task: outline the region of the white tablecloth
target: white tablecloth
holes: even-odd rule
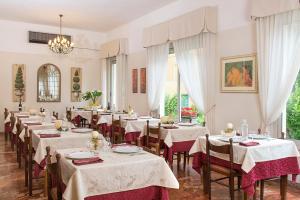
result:
[[[5,118],[4,123],[5,124],[9,122],[10,122],[11,113],[9,112],[7,117]]]
[[[99,115],[99,119],[97,123],[98,124],[104,124],[111,125],[112,123],[112,114],[101,114]],[[121,118],[128,117],[128,114],[123,113],[121,114],[116,114],[118,113],[114,114],[114,119],[117,120],[118,120],[121,115]]]
[[[119,192],[143,188],[151,186],[157,186],[179,189],[179,184],[176,178],[163,158],[146,152],[134,155],[123,154],[119,154],[111,152],[100,152],[99,157],[104,161],[100,163],[78,166],[72,164],[71,160],[67,159],[63,156],[67,153],[73,152],[80,149],[65,149],[56,151],[62,155],[61,161],[62,177],[63,181],[66,186],[66,189],[63,195],[63,199],[82,200],[86,197],[104,194]]]
[[[152,119],[143,119],[139,118],[136,120],[122,120],[122,127],[126,128],[125,129],[125,133],[134,132],[141,132],[140,136],[141,138],[144,134],[144,129],[147,124],[147,120],[149,120],[149,125],[153,126],[158,125],[158,124],[160,121],[160,119],[150,118]]]
[[[34,130],[32,136],[32,140],[33,148],[34,148],[36,152],[34,158],[34,159],[37,163],[41,163],[41,161],[45,158],[46,152],[46,147],[50,145],[50,152],[52,156],[56,149],[78,148],[86,147],[91,137],[91,133],[74,133],[70,131],[64,132],[62,132],[61,137],[49,138],[40,138],[38,134],[43,133],[55,133],[55,129],[48,129],[46,130]]]
[[[28,135],[29,133],[29,129],[36,130],[50,129],[54,129],[55,128],[54,123],[49,123],[43,122],[42,125],[32,125],[28,126]],[[22,139],[20,140],[24,142],[25,133],[25,129],[24,127],[19,136],[19,138]]]
[[[199,125],[194,125],[196,126],[177,126],[180,128],[176,129],[169,129],[161,128],[161,138],[164,139],[164,143],[169,147],[173,146],[173,142],[179,142],[196,140],[199,136],[204,136],[205,134],[209,134],[209,130],[205,127],[203,127]]]
[[[23,124],[27,122],[34,123],[41,123],[43,120],[45,118],[38,115],[33,115],[35,116],[30,116],[27,118],[20,118],[21,123]],[[17,122],[17,119],[16,121],[13,128],[13,133],[16,134],[17,130],[16,126]],[[16,117],[18,116],[20,115],[16,115]]]
[[[247,174],[256,164],[256,162],[261,162],[275,160],[290,157],[296,157],[300,158],[300,155],[294,142],[289,140],[285,140],[277,139],[271,138],[273,139],[259,140],[253,140],[260,143],[259,145],[255,146],[248,147],[242,146],[235,142],[233,146],[234,158],[234,163],[243,165],[241,167]],[[199,137],[195,142],[190,151],[190,154],[201,152],[206,152],[206,137]],[[229,144],[218,139],[223,136],[209,136],[210,140],[212,144],[219,145]],[[226,157],[228,161],[228,156],[223,156],[219,154],[212,154],[212,155],[222,159],[226,159]]]

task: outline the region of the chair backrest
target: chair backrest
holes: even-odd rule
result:
[[[14,113],[11,113],[11,115],[10,120],[12,129],[15,125],[16,121],[16,116],[15,118]]]
[[[66,117],[68,120],[69,121],[73,120],[71,118],[71,110],[73,109],[66,107]]]
[[[7,108],[5,108],[4,115],[4,119],[6,119],[9,114],[9,112]]]
[[[146,133],[146,143],[145,147],[150,149],[155,148],[155,153],[159,155],[160,153],[160,149],[161,131],[161,122],[160,124],[159,122],[157,127],[151,126],[149,120],[147,120]]]
[[[53,118],[54,116],[57,120],[58,118],[58,112],[53,111]]]
[[[229,139],[229,144],[224,145],[220,145],[220,146],[212,144],[209,139],[209,135],[207,133],[206,136],[206,156],[207,164],[210,170],[210,160],[211,152],[213,152],[227,155],[229,156],[230,166],[230,171],[234,170],[233,169],[233,144],[232,139]]]
[[[48,197],[51,197],[51,199],[55,199],[60,200],[62,199],[62,185],[61,166],[60,162],[61,158],[61,156],[60,154],[56,154],[56,163],[52,163],[51,161],[50,146],[47,146],[46,149],[46,157],[45,155],[46,163],[46,168],[47,174],[46,172],[47,178],[47,189]],[[52,197],[53,193],[51,193],[51,189],[54,187],[53,183],[56,179],[56,184],[57,190],[56,197]]]
[[[112,115],[112,126],[115,127],[121,127],[121,116],[118,116],[120,117],[116,120],[115,118],[114,120],[114,115]]]
[[[97,112],[93,112],[92,110],[92,115],[91,128],[95,129],[93,130],[98,130],[98,125],[97,125],[99,118],[99,114],[97,110]]]

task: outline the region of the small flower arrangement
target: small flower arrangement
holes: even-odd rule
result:
[[[61,131],[62,131],[62,120],[56,120],[55,122],[55,126],[56,130]]]
[[[181,109],[181,116],[186,117],[197,117],[197,111],[191,107],[185,107]]]
[[[99,145],[99,132],[95,131],[93,131],[91,135],[91,142],[93,150],[97,150]]]
[[[93,91],[88,91],[83,94],[82,99],[86,101],[91,101],[93,105],[95,105],[97,100],[98,100],[98,99],[102,94],[102,92],[98,90],[91,90]]]

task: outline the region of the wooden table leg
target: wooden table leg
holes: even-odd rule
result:
[[[287,175],[284,175],[280,177],[280,188],[281,200],[286,200],[287,198]]]

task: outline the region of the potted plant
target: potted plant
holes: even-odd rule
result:
[[[82,99],[86,101],[90,101],[90,106],[95,107],[95,106],[99,106],[99,103],[98,105],[97,101],[102,94],[102,92],[98,90],[91,90],[93,91],[88,91],[83,94]]]

